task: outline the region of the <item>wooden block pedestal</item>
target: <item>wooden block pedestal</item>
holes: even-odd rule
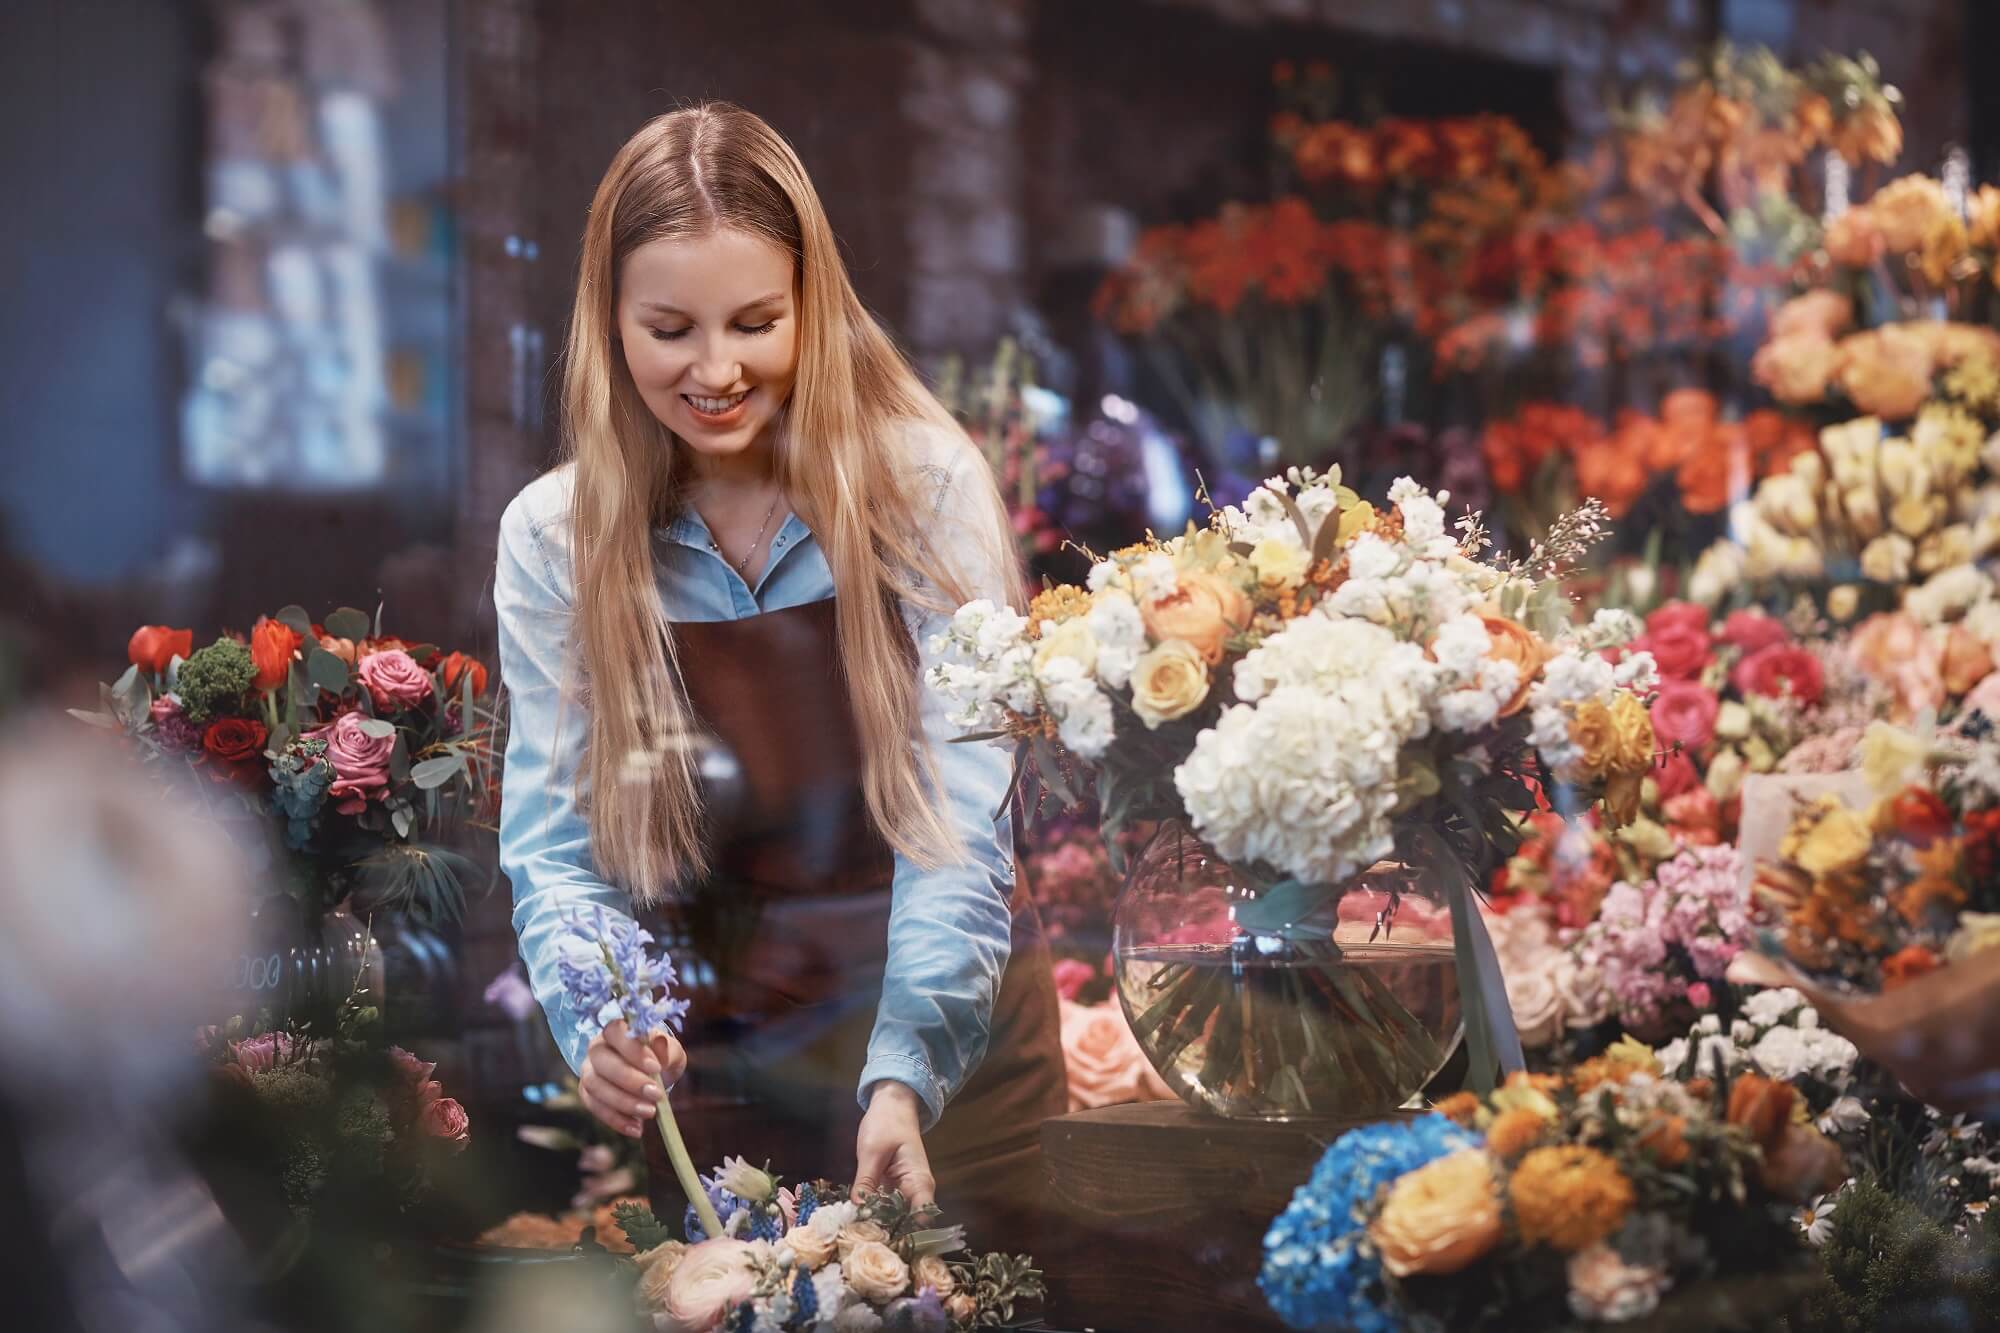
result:
[[[1103,1108],[1049,1120],[1041,1127],[1050,1203],[1064,1232],[1036,1248],[1052,1288],[1047,1322],[1055,1327],[1117,1333],[1282,1329],[1256,1287],[1264,1234],[1331,1141],[1357,1123],[1328,1120],[1275,1123],[1220,1120],[1175,1101]]]

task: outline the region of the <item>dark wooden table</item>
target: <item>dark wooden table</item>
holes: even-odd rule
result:
[[[1281,1329],[1256,1286],[1265,1232],[1331,1141],[1357,1122],[1317,1121],[1274,1123],[1221,1120],[1175,1101],[1078,1112],[1043,1123],[1042,1138],[1052,1205],[1064,1231],[1036,1249],[1051,1283],[1049,1324],[1109,1333]]]

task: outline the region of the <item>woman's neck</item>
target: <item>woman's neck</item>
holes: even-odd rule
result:
[[[767,441],[760,439],[741,452],[711,457],[686,449],[682,456],[685,461],[684,484],[689,495],[696,500],[737,496],[752,493],[767,493],[776,476],[776,457]]]

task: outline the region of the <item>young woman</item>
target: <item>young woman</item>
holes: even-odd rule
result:
[[[856,298],[815,191],[791,147],[757,116],[713,103],[652,120],[619,151],[591,204],[563,373],[564,463],[525,487],[502,517],[495,588],[503,676],[512,702],[499,845],[534,986],[593,1115],[665,1159],[651,1118],[656,1072],[692,1071],[674,1095],[698,1164],[732,1153],[797,1174],[840,1175],[852,1150],[855,1183],[940,1200],[955,1216],[1016,1213],[1039,1189],[1038,1123],[1065,1108],[1049,959],[1031,903],[1013,888],[1010,759],[990,745],[960,745],[920,676],[931,636],[963,599],[1020,600],[1005,513],[985,462]],[[597,910],[653,916],[695,989],[687,1041],[642,1046],[617,1027],[585,1043],[563,1001],[553,942],[567,920]]]

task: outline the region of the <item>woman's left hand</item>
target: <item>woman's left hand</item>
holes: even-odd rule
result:
[[[899,1190],[913,1207],[933,1202],[935,1185],[919,1128],[921,1104],[915,1092],[904,1084],[885,1080],[874,1087],[857,1135],[857,1163],[853,1197],[857,1203],[865,1193]]]

